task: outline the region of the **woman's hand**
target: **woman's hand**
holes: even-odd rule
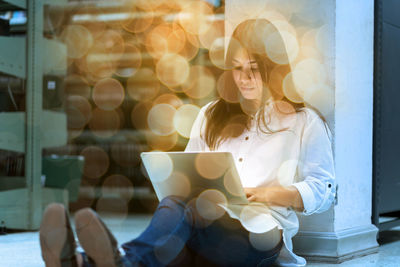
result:
[[[301,196],[296,187],[292,186],[287,187],[279,186],[270,186],[266,187],[244,188],[248,201],[262,202],[270,206],[292,207],[297,210],[304,210],[303,203]]]
[[[273,194],[273,190],[272,187],[256,187],[254,188],[244,188],[245,193],[247,198],[250,202],[254,201],[255,202],[262,202],[268,204],[270,203],[271,199],[271,194]]]

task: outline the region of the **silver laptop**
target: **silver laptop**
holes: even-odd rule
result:
[[[221,198],[223,202],[227,201],[227,204],[249,204],[245,194],[231,153],[227,152],[141,152],[141,158],[148,176],[154,188],[156,194],[159,200],[171,195],[176,195],[184,198],[188,200],[204,195],[210,196],[212,198]]]

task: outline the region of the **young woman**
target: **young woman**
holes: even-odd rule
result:
[[[273,34],[278,43],[283,42],[275,27],[269,21],[264,20],[247,20],[236,27],[229,45],[226,58],[227,68],[224,87],[219,92],[221,97],[202,108],[193,126],[190,139],[185,151],[227,151],[232,153],[244,188],[250,202],[263,203],[262,207],[249,205],[248,213],[244,215],[228,209],[224,215],[212,220],[202,217],[194,203],[175,196],[168,197],[161,201],[147,229],[137,238],[122,245],[125,255],[121,257],[115,239],[93,210],[84,209],[75,214],[76,229],[80,243],[86,253],[76,255],[74,239],[66,212],[62,205],[54,204],[46,208],[40,231],[42,254],[47,266],[248,266],[269,266],[274,263],[283,266],[305,266],[305,260],[292,252],[292,238],[297,232],[299,224],[295,211],[306,215],[327,210],[331,206],[335,193],[334,168],[329,130],[323,120],[315,111],[290,101],[283,93],[282,82],[274,83],[277,74],[283,77],[291,71],[285,55],[279,55],[279,61],[267,52],[265,38]]]

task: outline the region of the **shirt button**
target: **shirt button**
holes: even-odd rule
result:
[[[250,138],[247,136],[246,135],[245,140],[248,140]]]
[[[242,162],[243,160],[243,158],[239,158],[239,162]]]
[[[328,188],[331,188],[332,185],[330,184],[328,184]]]

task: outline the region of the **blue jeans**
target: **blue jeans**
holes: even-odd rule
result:
[[[200,216],[193,205],[187,203],[179,197],[170,196],[160,202],[149,225],[141,235],[135,239],[122,245],[125,252],[123,262],[126,267],[141,266],[149,267],[164,266],[270,266],[277,258],[283,243],[282,240],[276,247],[269,251],[259,251],[249,243],[249,232],[242,227],[239,221],[232,219],[227,214],[214,221],[209,221]]]

